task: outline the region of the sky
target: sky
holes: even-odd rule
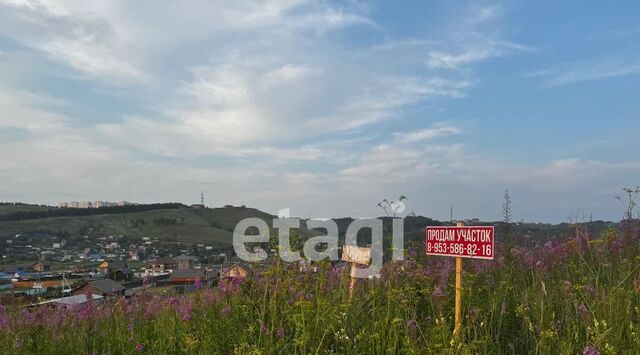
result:
[[[113,1],[0,0],[0,200],[36,203],[88,200],[197,203],[203,190],[207,206],[245,205],[271,212],[290,207],[291,214],[304,217],[381,216],[377,201],[407,195],[406,211],[446,221],[453,205],[454,218],[501,219],[504,189],[511,191],[514,220],[557,222],[587,219],[619,220],[625,208],[616,198],[625,186],[640,185],[640,99],[640,4],[636,1],[603,2],[599,1],[438,1]]]

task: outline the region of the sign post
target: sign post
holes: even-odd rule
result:
[[[426,255],[452,256],[456,258],[455,314],[454,337],[459,335],[462,323],[461,317],[462,309],[462,258],[486,259],[491,260],[494,258],[494,243],[495,232],[493,226],[473,226],[465,227],[462,222],[458,222],[456,227],[450,226],[426,227]]]
[[[351,277],[349,288],[349,299],[353,298],[352,297],[356,282],[356,276],[355,278],[356,269],[358,264],[363,265],[369,265],[371,258],[371,249],[367,247],[359,247],[355,246],[345,245],[343,248],[342,256],[342,260],[346,261],[351,263],[350,277]]]
[[[456,280],[455,291],[456,289],[455,298],[455,315],[454,336],[458,336],[460,330],[461,322],[461,310],[462,288],[462,258],[458,256],[456,259]],[[463,227],[463,222],[458,222],[456,227]]]

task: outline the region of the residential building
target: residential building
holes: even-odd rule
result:
[[[177,269],[193,269],[194,259],[196,259],[192,256],[182,254],[175,258],[176,262]]]
[[[71,291],[71,295],[92,294],[97,294],[106,297],[116,296],[120,295],[124,295],[125,287],[118,283],[112,280],[108,279],[102,279],[88,282]]]

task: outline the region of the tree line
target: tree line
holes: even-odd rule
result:
[[[142,204],[118,206],[114,206],[95,208],[52,208],[40,211],[18,211],[10,213],[4,215],[0,215],[0,221],[13,221],[35,219],[59,217],[74,217],[98,215],[109,214],[117,214],[141,212],[154,210],[171,209],[176,209],[187,206],[180,203],[156,203],[154,204]]]

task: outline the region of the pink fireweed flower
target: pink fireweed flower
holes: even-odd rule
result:
[[[199,277],[195,280],[194,285],[195,289],[198,290],[202,288],[202,282],[200,278]]]
[[[192,316],[193,306],[193,301],[190,299],[183,299],[183,302],[179,305],[178,312],[180,313],[182,321],[187,321],[191,320]]]
[[[139,343],[135,346],[135,351],[138,352],[142,352],[144,348],[144,345]]]
[[[231,312],[231,307],[228,305],[226,305],[221,311],[222,315],[226,316],[230,314]]]
[[[277,335],[276,333],[277,338],[281,339],[284,338],[285,334],[285,330],[283,326],[280,326],[277,331]]]
[[[598,349],[590,345],[587,345],[583,351],[582,355],[599,355],[600,353]]]

